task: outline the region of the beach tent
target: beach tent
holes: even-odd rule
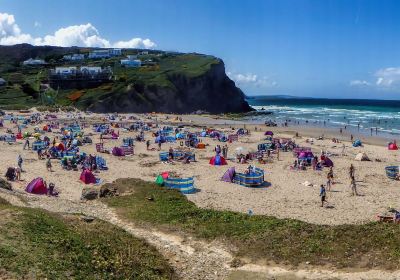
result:
[[[221,179],[223,181],[228,182],[232,182],[235,175],[235,167],[230,167],[224,174]]]
[[[86,170],[83,170],[80,176],[80,180],[86,184],[94,184],[96,183],[96,179],[92,172],[90,170],[84,169]]]
[[[185,137],[186,136],[182,133],[177,133],[176,135],[176,139],[184,139]]]
[[[268,136],[272,136],[275,134],[271,131],[267,131],[263,134],[267,136],[268,134]]]
[[[26,192],[34,194],[43,195],[48,193],[47,189],[42,178],[38,177],[30,182],[27,186],[26,188]]]
[[[355,158],[355,160],[360,161],[368,161],[370,160],[366,154],[364,153],[358,153]]]
[[[235,150],[235,154],[238,155],[244,155],[248,153],[246,152],[248,152],[246,148],[241,147],[237,147]]]
[[[64,151],[65,149],[65,145],[64,147],[63,143],[56,143],[55,146],[59,151]]]
[[[387,177],[394,180],[398,178],[399,172],[399,166],[389,166],[385,167],[385,169]]]
[[[325,157],[324,162],[324,166],[327,167],[333,167],[334,165],[333,161],[329,158],[327,157]]]
[[[112,154],[115,156],[125,156],[123,149],[122,149],[119,147],[114,147],[112,150]]]
[[[213,131],[209,134],[211,138],[219,138],[221,135],[221,133],[217,131]]]
[[[209,163],[212,165],[227,165],[227,163],[224,157],[220,156],[221,155],[217,155],[211,158]]]
[[[156,137],[155,142],[156,143],[165,143],[166,141],[165,137],[164,136],[160,136],[160,135]]]
[[[394,143],[389,143],[388,145],[388,149],[391,150],[398,150],[398,146],[397,146],[396,142],[392,142]]]
[[[158,185],[162,186],[164,183],[164,178],[160,175],[159,174],[156,178],[155,183]]]
[[[362,146],[362,144],[361,140],[358,139],[353,142],[353,147],[358,147]]]

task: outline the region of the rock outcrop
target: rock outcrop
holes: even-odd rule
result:
[[[163,87],[139,84],[131,85],[125,89],[125,91],[118,94],[113,94],[90,105],[88,109],[94,112],[150,112],[154,111],[159,112],[189,113],[199,110],[203,110],[212,113],[243,112],[247,112],[252,110],[245,100],[245,95],[226,74],[224,64],[222,61],[218,64],[212,65],[210,69],[203,75],[193,78],[177,74],[167,77],[174,87]]]

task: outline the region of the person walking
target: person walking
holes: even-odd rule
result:
[[[28,138],[27,138],[24,144],[23,149],[24,151],[26,148],[27,146],[29,150],[30,146],[30,143]]]

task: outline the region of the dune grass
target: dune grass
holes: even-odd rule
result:
[[[49,213],[44,210],[13,207],[0,198],[0,278],[13,279],[177,279],[172,269],[153,247],[123,231],[105,222],[97,220],[90,223],[83,222],[76,216],[63,216]]]
[[[307,262],[316,265],[331,265],[339,268],[348,267],[399,269],[400,265],[400,226],[393,224],[371,223],[363,225],[349,225],[333,226],[315,225],[291,219],[281,219],[265,216],[251,216],[244,214],[227,211],[218,211],[199,208],[178,192],[160,187],[153,183],[132,179],[119,179],[114,183],[117,187],[121,186],[133,188],[133,194],[106,199],[105,202],[116,209],[121,217],[145,226],[157,227],[164,230],[183,232],[205,239],[218,239],[236,247],[235,253],[237,257],[266,260],[285,264],[296,265]],[[155,200],[148,200],[147,197],[153,197]]]

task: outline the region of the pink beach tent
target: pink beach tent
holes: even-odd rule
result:
[[[42,195],[47,194],[48,191],[44,183],[44,182],[43,178],[38,177],[30,182],[27,186],[26,188],[26,192],[34,194]]]

